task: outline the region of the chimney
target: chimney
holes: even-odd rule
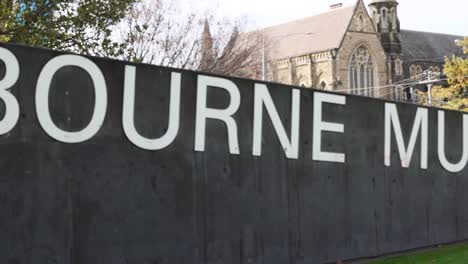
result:
[[[338,3],[330,5],[330,9],[337,9],[343,7],[343,3]]]

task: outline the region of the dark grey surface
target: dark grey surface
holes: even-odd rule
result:
[[[464,56],[462,48],[456,45],[455,40],[461,40],[465,37],[439,33],[426,32],[407,30],[401,30],[402,54],[402,59],[407,62],[414,64],[420,62],[444,62],[446,57],[451,58],[452,55],[460,56]]]
[[[300,159],[286,160],[268,115],[264,115],[263,156],[252,157],[253,81],[233,79],[241,91],[242,104],[235,118],[238,123],[241,155],[229,155],[226,131],[223,122],[207,121],[206,152],[194,152],[195,106],[197,72],[183,72],[181,119],[178,137],[172,145],[161,151],[145,151],[134,146],[124,135],[122,125],[122,107],[124,63],[101,59],[93,59],[104,73],[108,88],[108,110],[104,125],[97,135],[86,143],[66,144],[57,142],[46,135],[40,127],[35,111],[34,96],[37,77],[44,64],[59,53],[22,47],[0,45],[14,51],[21,65],[20,81],[12,88],[21,105],[21,119],[11,134],[0,137],[0,263],[17,264],[196,264],[244,264],[248,263],[291,264],[317,263],[377,255],[460,240],[468,239],[468,176],[466,168],[462,173],[449,173],[442,169],[437,156],[437,109],[430,109],[429,154],[429,170],[419,170],[420,145],[418,140],[410,169],[402,169],[393,143],[392,167],[384,167],[384,101],[348,96],[346,106],[325,105],[324,120],[345,123],[345,134],[325,133],[323,146],[326,151],[346,152],[347,164],[338,164],[312,161],[312,134],[313,90],[302,90],[301,99]],[[89,78],[82,70],[67,67],[57,74],[50,92],[51,110],[55,122],[63,129],[78,130],[88,123],[94,98]],[[141,134],[150,137],[162,136],[167,126],[170,69],[138,64],[137,73],[136,125]],[[458,161],[461,152],[462,114],[447,111],[447,150],[451,161]],[[281,85],[269,84],[270,92],[285,126],[289,128],[291,90]],[[411,129],[416,107],[399,103],[399,110],[406,141]],[[229,102],[224,92],[210,92],[207,104],[212,107],[224,107]]]

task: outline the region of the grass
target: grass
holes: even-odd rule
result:
[[[369,264],[468,264],[468,244],[464,244],[462,245],[456,245],[438,248],[433,250],[421,252],[403,256],[392,257],[385,259],[373,261],[369,262]]]

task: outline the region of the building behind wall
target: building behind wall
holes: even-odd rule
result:
[[[404,30],[401,29],[398,13],[398,2],[394,0],[372,0],[369,5],[369,12],[362,0],[357,0],[353,6],[332,5],[330,10],[318,15],[266,28],[260,31],[265,41],[264,47],[267,64],[267,80],[271,81],[300,86],[328,90],[340,91],[369,96],[387,98],[403,97],[403,90],[389,85],[416,76],[427,70],[438,72],[442,70],[445,57],[454,54],[460,56],[463,52],[454,42],[462,36]],[[250,78],[262,79],[261,61],[246,72]],[[371,89],[384,86],[384,88]]]

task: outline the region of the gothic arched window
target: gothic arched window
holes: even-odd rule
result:
[[[414,65],[411,65],[410,70],[411,79],[412,78],[416,79],[418,78],[422,75],[423,71],[421,66],[417,65],[418,66]]]
[[[432,79],[439,79],[440,77],[441,71],[440,73],[440,68],[436,66],[431,66],[428,70],[430,75]]]
[[[401,59],[397,58],[395,61],[395,70],[397,75],[403,75],[403,61],[402,63]]]
[[[352,94],[357,94],[367,96],[374,96],[375,78],[374,79],[375,73],[374,61],[372,55],[368,49],[364,46],[359,46],[354,52],[351,57],[350,66],[350,86]]]
[[[417,75],[416,70],[417,72],[416,67],[415,65],[411,65],[410,70],[410,74],[411,78],[413,78]]]
[[[388,8],[384,7],[382,7],[381,10],[382,18],[381,25],[382,29],[383,29],[387,30],[388,28],[388,22],[389,12]]]

